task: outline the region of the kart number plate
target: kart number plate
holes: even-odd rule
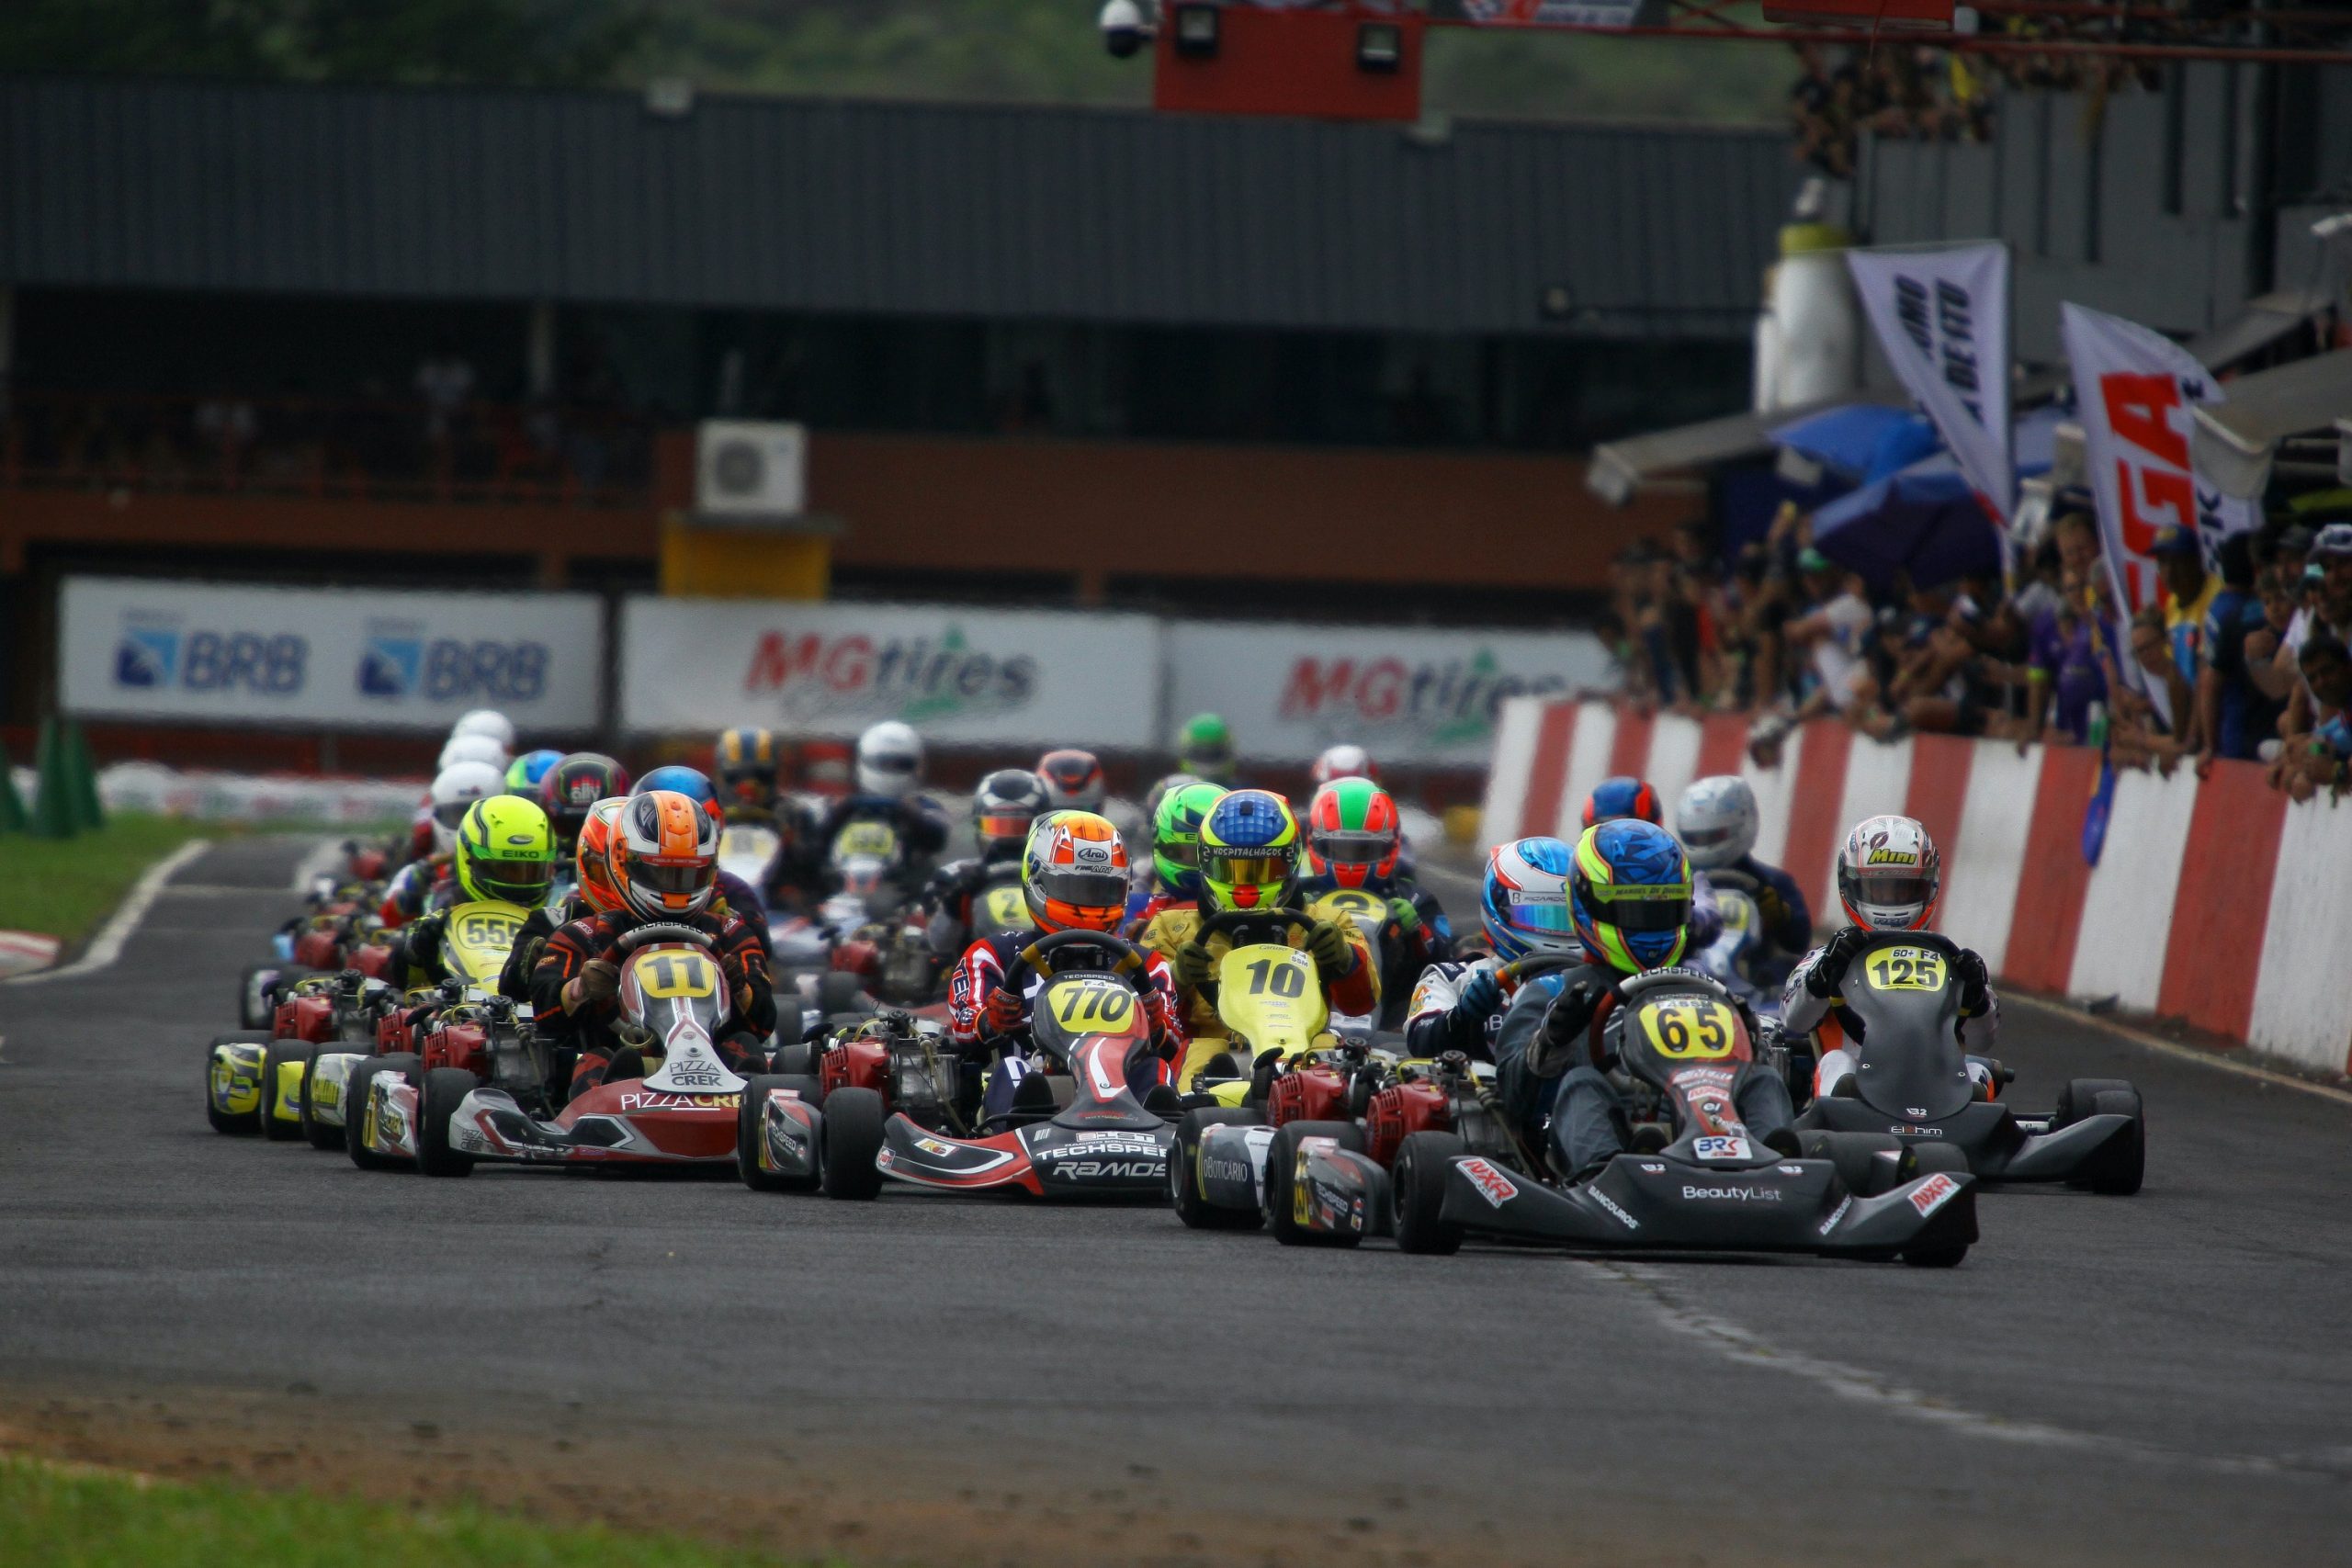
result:
[[[1946,964],[1941,955],[1928,949],[1894,946],[1883,948],[1869,955],[1865,966],[1868,982],[1874,990],[1939,991],[1944,988],[1947,980]]]
[[[1721,1001],[1701,996],[1668,997],[1645,1004],[1639,1015],[1643,1030],[1653,1048],[1662,1056],[1679,1059],[1721,1059],[1732,1055],[1738,1038],[1738,1025],[1730,1006]]]
[[[1049,1003],[1056,1020],[1067,1028],[1080,1032],[1114,1032],[1124,1027],[1132,1013],[1136,998],[1132,988],[1118,981],[1094,976],[1080,976],[1056,982]]]
[[[453,934],[457,941],[468,946],[496,949],[511,949],[523,922],[520,919],[500,913],[482,911],[467,913],[458,920]]]
[[[638,968],[639,991],[647,998],[666,998],[710,996],[716,989],[716,968],[709,961],[695,953],[657,953]]]
[[[835,842],[833,852],[837,859],[870,857],[888,861],[895,852],[897,848],[897,833],[888,824],[872,821],[852,822],[842,830]]]
[[[1021,887],[1009,886],[989,890],[982,897],[981,907],[985,921],[989,925],[1008,929],[1027,927],[1031,922],[1023,895]]]

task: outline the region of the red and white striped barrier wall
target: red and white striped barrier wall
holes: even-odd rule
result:
[[[2352,1071],[2352,811],[2324,799],[2296,806],[2267,787],[2256,764],[2221,762],[2203,782],[2184,768],[2170,778],[2129,770],[2120,775],[2100,865],[2086,865],[2080,849],[2082,818],[2099,769],[2095,751],[1922,735],[1883,745],[1830,720],[1808,724],[1789,735],[1778,767],[1761,770],[1746,755],[1747,717],[1644,716],[1600,702],[1510,700],[1501,714],[1485,804],[1487,842],[1546,832],[1574,839],[1585,797],[1602,778],[1622,773],[1647,778],[1668,811],[1691,778],[1736,771],[1750,780],[1761,809],[1758,856],[1790,869],[1824,921],[1834,902],[1834,859],[1847,828],[1868,815],[1898,811],[1926,823],[1945,860],[1940,929],[1983,953],[1994,972],[2024,989],[2115,999],[2122,1008],[2185,1021],[2316,1068]]]

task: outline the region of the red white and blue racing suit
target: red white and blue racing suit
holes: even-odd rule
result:
[[[975,1066],[994,1052],[999,1057],[989,1070],[981,1114],[1000,1117],[1011,1110],[1021,1079],[1035,1068],[1012,1043],[1027,1023],[1041,981],[1033,974],[1021,998],[1020,1026],[1001,1032],[989,1021],[989,1003],[1023,948],[1036,938],[1030,934],[999,933],[973,942],[953,971],[949,986],[949,1037]],[[1138,1051],[1128,1064],[1128,1088],[1139,1100],[1153,1087],[1171,1081],[1173,1062],[1181,1059],[1189,1040],[1182,1024],[1175,977],[1165,958],[1152,953],[1139,974],[1143,1010],[1149,1026],[1149,1049]],[[1111,969],[1117,957],[1112,951],[1075,947],[1057,952],[1052,959],[1057,973]]]

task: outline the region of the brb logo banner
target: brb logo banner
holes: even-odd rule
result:
[[[526,727],[555,731],[587,729],[598,721],[602,608],[588,595],[492,596],[198,585],[73,577],[61,589],[60,691],[66,711],[99,716],[436,728],[472,705],[498,705]]]

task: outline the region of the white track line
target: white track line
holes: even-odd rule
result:
[[[102,971],[114,963],[172,875],[204,853],[210,846],[210,840],[191,840],[171,854],[153,863],[144,872],[84,955],[70,964],[0,981],[0,985],[28,985]]]
[[[315,878],[332,872],[343,859],[345,839],[329,838],[319,840],[315,847],[295,866],[289,885],[292,891],[307,893]]]

